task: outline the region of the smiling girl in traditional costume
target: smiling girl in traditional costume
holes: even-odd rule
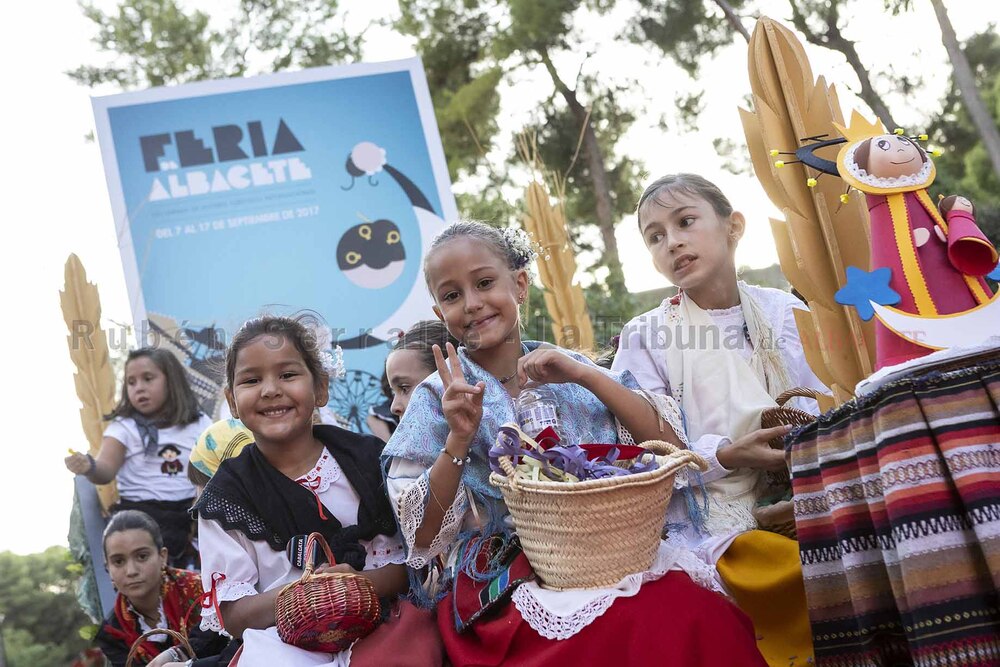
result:
[[[222,462],[196,504],[205,588],[211,590],[215,604],[203,613],[203,627],[244,638],[240,667],[291,665],[433,665],[441,663],[441,648],[430,615],[407,604],[393,604],[387,621],[353,645],[335,654],[309,651],[283,642],[277,631],[275,601],[286,585],[301,578],[305,564],[302,548],[309,533],[321,533],[329,544],[337,565],[323,564],[315,572],[329,570],[361,574],[371,581],[378,596],[390,603],[407,588],[408,578],[396,524],[384,492],[379,465],[381,442],[373,436],[353,433],[334,426],[313,424],[313,411],[327,402],[329,368],[323,366],[314,334],[298,318],[264,317],[246,322],[233,339],[226,358],[226,396],[233,413],[251,431],[254,443],[245,446],[239,456]]]
[[[529,380],[548,384],[558,399],[561,437],[570,442],[620,443],[625,438],[680,441],[672,429],[682,430],[676,407],[666,398],[641,393],[630,373],[612,373],[599,368],[580,354],[521,339],[519,307],[527,293],[532,252],[525,238],[509,230],[502,232],[481,223],[461,222],[448,227],[435,241],[425,259],[425,272],[435,311],[462,346],[447,345],[447,361],[437,348],[437,371],[416,387],[400,424],[383,452],[388,490],[400,523],[410,565],[418,567],[441,557],[453,584],[438,605],[438,624],[451,662],[456,665],[651,664],[680,667],[763,664],[746,618],[723,597],[694,583],[680,565],[708,584],[711,576],[686,549],[671,550],[660,571],[628,576],[618,588],[550,592],[524,581],[532,577],[530,563],[513,553],[510,516],[499,490],[489,484],[488,452],[502,424],[516,421],[514,401]],[[505,565],[487,582],[475,568],[481,554],[478,543]]]

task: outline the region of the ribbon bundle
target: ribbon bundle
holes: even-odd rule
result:
[[[498,461],[501,456],[510,457],[518,472],[533,480],[543,479],[548,481],[577,482],[651,471],[657,469],[659,465],[654,454],[638,446],[599,444],[562,444],[556,431],[550,427],[539,433],[536,440],[526,435],[517,427],[509,423],[499,428],[496,442],[489,452],[491,470],[504,475]]]

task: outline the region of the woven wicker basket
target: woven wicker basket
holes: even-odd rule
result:
[[[276,625],[279,636],[284,642],[311,651],[337,653],[374,630],[381,620],[381,606],[372,582],[364,576],[350,573],[326,573],[314,574],[313,553],[317,544],[322,547],[330,564],[334,564],[335,560],[326,541],[320,533],[311,533],[308,538],[305,551],[307,565],[300,580],[287,585],[280,592],[275,602]]]
[[[788,499],[768,506],[755,508],[754,515],[760,529],[780,534],[791,539],[798,539],[794,517],[794,503]]]
[[[153,628],[139,636],[132,645],[129,652],[125,663],[126,667],[132,667],[135,656],[141,645],[147,638],[157,635],[167,635],[171,637],[186,651],[188,658],[195,658],[196,654],[184,633],[175,631],[171,629],[157,628]]]
[[[794,397],[802,397],[815,399],[818,395],[816,391],[803,387],[797,387],[782,393],[775,400],[778,407],[765,409],[761,415],[761,428],[770,428],[782,425],[789,425],[798,426],[810,423],[816,419],[814,415],[795,408],[785,407],[785,403]],[[783,437],[777,437],[770,442],[771,447],[778,449],[783,449]]]
[[[801,387],[791,389],[779,395],[775,400],[779,407],[763,410],[761,417],[761,428],[770,428],[782,425],[799,426],[810,423],[816,419],[814,415],[795,408],[785,407],[786,402],[795,397],[816,398],[818,394],[812,389]],[[797,538],[792,501],[784,500],[768,506],[755,508],[754,515],[761,529],[780,534],[793,539]],[[784,449],[784,437],[777,437],[769,443],[772,448]]]
[[[705,470],[708,466],[698,455],[661,441],[649,441],[642,444],[644,448],[664,457],[658,470],[641,473],[573,483],[529,480],[518,476],[510,457],[499,457],[499,463],[506,475],[491,473],[489,482],[500,489],[511,514],[524,552],[545,588],[560,590],[575,588],[599,588],[615,584],[627,575],[646,570],[652,565],[659,544],[676,472],[687,464]]]

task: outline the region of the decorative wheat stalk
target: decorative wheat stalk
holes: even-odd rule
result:
[[[64,319],[69,330],[67,338],[70,356],[77,369],[74,376],[76,391],[81,402],[80,415],[81,422],[91,455],[96,456],[100,448],[104,427],[103,416],[112,410],[115,403],[115,377],[110,361],[106,332],[100,326],[101,309],[98,291],[95,285],[87,281],[85,269],[77,256],[71,253],[65,265],[65,289],[59,293]],[[98,493],[105,510],[117,500],[117,485],[113,482],[98,487]]]
[[[872,373],[875,347],[873,326],[860,320],[855,311],[835,303],[834,294],[846,282],[845,267],[851,265],[868,269],[870,237],[867,214],[861,199],[853,198],[842,204],[843,183],[836,177],[819,178],[814,188],[807,185],[808,174],[800,163],[777,169],[770,150],[793,151],[800,147],[800,139],[821,135],[838,136],[832,122],[844,123],[834,85],[827,86],[822,76],[815,80],[803,47],[791,31],[769,18],[760,18],[749,43],[749,74],[753,96],[753,111],[739,109],[756,176],[774,204],[783,212],[784,220],[770,220],[782,270],[791,284],[808,300],[811,313],[795,312],[807,360],[818,377],[831,388],[838,403],[851,398],[855,384]]]
[[[592,350],[594,342],[593,331],[582,289],[573,281],[577,268],[573,249],[569,241],[563,204],[564,194],[561,181],[552,175],[556,197],[553,205],[543,177],[538,177],[530,183],[525,192],[525,212],[522,218],[524,228],[539,245],[540,253],[537,262],[541,281],[545,289],[544,296],[546,307],[552,319],[553,335],[560,346],[585,351]],[[530,164],[537,174],[544,173],[534,141],[522,136],[519,140],[519,150],[523,158]]]

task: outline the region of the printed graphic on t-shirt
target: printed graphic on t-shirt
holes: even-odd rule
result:
[[[159,449],[158,454],[163,460],[160,468],[162,473],[169,476],[174,476],[184,471],[183,462],[178,458],[182,455],[180,448],[173,444],[165,444]]]

